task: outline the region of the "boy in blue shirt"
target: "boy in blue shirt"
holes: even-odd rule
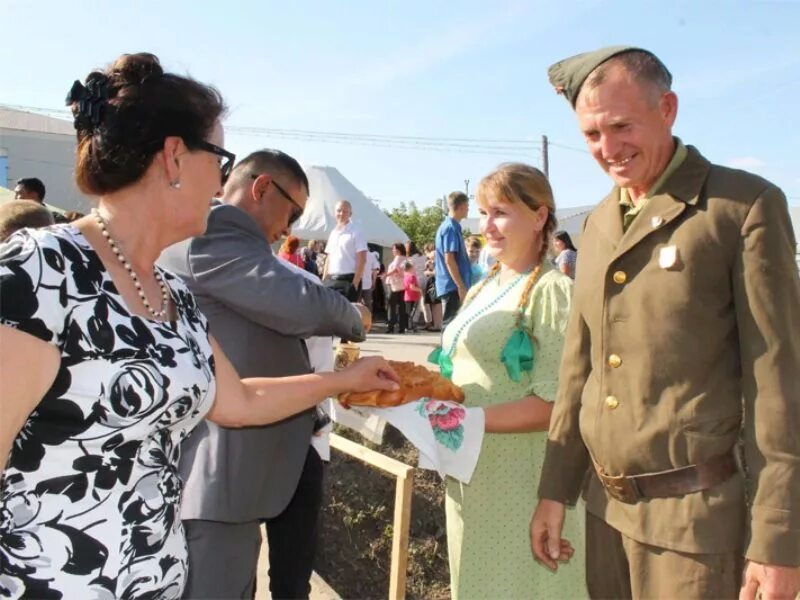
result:
[[[469,200],[465,193],[457,191],[451,193],[448,197],[448,205],[449,213],[437,230],[435,241],[435,279],[437,296],[443,301],[443,325],[447,325],[453,318],[457,312],[471,284],[471,265],[463,237],[460,221],[467,217],[469,205]]]

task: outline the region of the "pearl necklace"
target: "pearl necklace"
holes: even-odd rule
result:
[[[106,220],[102,217],[97,209],[92,209],[92,212],[98,224],[102,234],[108,243],[112,251],[128,273],[144,306],[154,319],[167,319],[169,304],[169,294],[167,286],[159,271],[154,267],[154,275],[160,287],[162,302],[159,311],[154,310],[147,298],[138,277],[129,261],[124,256],[117,243],[108,232]]]

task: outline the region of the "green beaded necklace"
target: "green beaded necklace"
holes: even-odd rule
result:
[[[530,333],[523,326],[525,306],[520,306],[517,312],[515,328],[500,354],[500,360],[505,364],[507,372],[512,381],[519,382],[523,372],[532,371],[534,356],[534,351]],[[428,356],[428,361],[438,365],[441,373],[445,377],[451,380],[453,372],[453,359],[459,339],[469,325],[496,305],[513,289],[529,275],[525,272],[510,283],[490,302],[461,323],[446,353],[441,345],[434,349]],[[539,274],[542,265],[537,265],[533,272],[533,285]],[[482,288],[499,275],[499,271],[488,279]],[[464,310],[471,302],[462,307],[462,315]],[[478,296],[479,291],[473,296],[472,301]]]

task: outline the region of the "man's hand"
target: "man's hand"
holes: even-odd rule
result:
[[[367,333],[370,331],[372,324],[372,315],[370,310],[363,304],[359,302],[355,302],[351,304],[359,311],[361,318],[365,333]]]
[[[535,558],[553,572],[557,571],[558,562],[567,562],[575,552],[569,541],[560,539],[565,516],[565,507],[562,503],[546,499],[540,499],[531,521],[530,528],[531,546]]]
[[[460,301],[463,302],[467,294],[467,288],[462,284],[458,286],[458,293]]]
[[[760,592],[761,600],[795,600],[800,590],[800,568],[769,565],[749,561],[746,567],[742,585],[739,596],[739,600],[755,600]]]

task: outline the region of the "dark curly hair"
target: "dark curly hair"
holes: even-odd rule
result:
[[[226,110],[222,97],[216,89],[190,78],[164,72],[157,56],[147,53],[123,54],[103,71],[97,70],[90,73],[85,80],[85,88],[77,81],[66,101],[74,114],[78,143],[75,176],[79,189],[88,195],[101,195],[119,190],[139,180],[152,162],[153,158],[163,147],[164,140],[170,136],[181,137],[188,148],[205,139]]]

